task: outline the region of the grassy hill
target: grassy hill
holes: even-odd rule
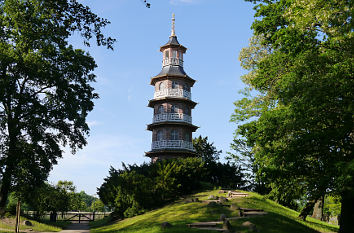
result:
[[[217,221],[222,213],[229,217],[238,215],[238,211],[231,211],[230,208],[218,205],[216,206],[211,206],[206,203],[200,202],[186,203],[186,200],[180,200],[157,210],[151,211],[141,215],[115,222],[111,224],[107,225],[107,220],[98,221],[91,224],[91,232],[98,233],[118,232],[131,233],[154,233],[167,232],[171,233],[194,232],[198,233],[205,232],[216,232],[188,228],[185,224],[202,221]],[[242,228],[241,224],[246,221],[250,221],[256,225],[260,232],[265,233],[298,233],[337,232],[339,227],[310,218],[305,222],[297,218],[298,212],[292,210],[282,206],[255,193],[249,193],[249,197],[235,198],[227,204],[235,204],[240,207],[245,208],[251,208],[262,209],[269,213],[267,215],[230,221],[238,232],[248,233],[247,228]],[[196,197],[200,200],[206,200],[209,195],[226,196],[226,194],[219,194],[217,189],[213,191],[204,192],[191,195],[191,197]],[[161,228],[161,223],[166,221],[172,224],[171,228],[165,230]]]
[[[29,220],[33,225],[34,226],[26,226],[22,223],[28,218],[21,217],[20,221],[21,219],[20,231],[27,231],[31,229],[35,232],[57,232],[61,231],[64,226],[68,225],[68,223],[64,222],[59,222],[55,223],[55,226],[51,224],[53,224],[54,223],[47,224],[38,222],[33,220]],[[8,232],[14,232],[15,226],[15,217],[8,217],[4,218],[0,218],[0,231],[1,233]]]

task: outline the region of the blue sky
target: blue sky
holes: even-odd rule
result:
[[[233,102],[241,97],[237,92],[244,87],[239,77],[246,72],[240,66],[238,55],[242,47],[246,47],[252,34],[250,27],[253,20],[253,5],[240,0],[149,0],[151,8],[146,8],[141,0],[80,0],[83,4],[87,5],[100,16],[108,19],[112,22],[105,30],[106,34],[116,38],[115,50],[111,51],[101,47],[84,47],[80,40],[72,39],[73,46],[87,50],[96,60],[98,67],[95,71],[97,82],[94,86],[101,97],[95,103],[95,108],[89,115],[88,120],[91,130],[87,146],[74,155],[67,152],[54,168],[49,177],[50,182],[55,183],[59,180],[72,180],[79,191],[83,190],[89,194],[93,195],[106,177],[110,166],[120,168],[122,162],[129,164],[148,162],[149,158],[144,157],[144,152],[149,151],[151,146],[151,132],[146,130],[146,125],[152,122],[153,110],[147,107],[148,100],[152,99],[154,88],[149,85],[150,79],[161,71],[162,55],[158,48],[167,42],[170,34],[172,13],[176,14],[176,34],[180,43],[189,49],[184,57],[184,68],[188,75],[197,81],[192,90],[192,99],[198,103],[192,114],[194,124],[200,127],[193,136],[207,136],[219,150],[223,150],[223,156],[229,151],[236,125],[228,121],[234,109]]]

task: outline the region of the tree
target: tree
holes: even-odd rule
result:
[[[98,194],[102,202],[108,207],[114,211],[113,218],[120,218],[129,217],[143,213],[147,210],[150,210],[172,201],[187,194],[200,190],[201,186],[201,181],[208,177],[207,172],[204,166],[204,162],[199,158],[192,158],[180,158],[158,161],[154,163],[138,165],[127,165],[123,164],[123,169],[115,169],[111,167],[109,172],[109,176],[104,179],[104,183],[98,189]]]
[[[94,108],[93,100],[99,97],[90,84],[95,81],[95,76],[92,72],[96,66],[94,59],[82,50],[72,48],[67,39],[76,32],[79,32],[85,45],[90,45],[90,39],[95,36],[97,44],[112,49],[114,39],[103,35],[101,29],[110,23],[92,13],[90,9],[74,0],[55,0],[51,1],[39,0],[0,0],[0,178],[1,182],[0,195],[0,212],[4,211],[8,193],[12,190],[23,192],[30,190],[45,180],[52,167],[62,155],[61,145],[71,147],[73,153],[87,143],[85,137],[89,132],[89,128],[86,122],[86,115]]]
[[[223,152],[220,150],[219,152],[214,145],[214,143],[209,143],[208,141],[208,137],[204,137],[204,139],[201,135],[198,137],[193,139],[193,146],[195,150],[198,157],[202,158],[207,164],[219,160],[219,155]]]
[[[208,175],[204,179],[205,182],[209,182],[211,184],[215,187],[234,188],[232,189],[240,188],[244,186],[244,174],[242,174],[241,167],[235,163],[228,162],[224,163],[219,162],[219,157],[223,150],[217,150],[213,142],[209,142],[207,137],[200,136],[193,139],[193,146],[196,152],[197,157],[201,158],[204,162],[204,167],[206,168]]]
[[[277,0],[273,1],[263,0],[247,0],[256,4],[255,9],[257,18],[252,25],[257,43],[248,47],[240,57],[242,66],[251,72],[242,77],[248,87],[245,98],[235,103],[236,108],[232,120],[239,124],[236,133],[236,139],[244,140],[245,144],[252,148],[255,164],[259,167],[257,174],[270,181],[269,185],[275,184],[285,189],[289,182],[303,188],[303,192],[309,201],[301,215],[304,219],[317,200],[329,191],[341,196],[342,205],[340,223],[340,233],[352,232],[354,222],[351,210],[354,209],[354,161],[353,153],[354,135],[354,121],[353,117],[354,101],[354,83],[352,69],[353,60],[352,17],[353,5],[352,1],[328,0]]]
[[[70,210],[70,197],[68,192],[64,189],[57,185],[55,186],[47,183],[43,183],[42,185],[38,187],[30,193],[22,194],[17,195],[21,195],[21,199],[25,201],[29,206],[30,210],[36,211],[36,217],[39,218],[46,212],[50,211],[52,214],[56,215],[58,211],[64,212]],[[51,220],[55,221],[55,216],[53,220],[51,214]]]

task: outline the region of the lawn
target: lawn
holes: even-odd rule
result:
[[[50,223],[48,222],[40,222],[32,220],[28,220],[34,225],[32,226],[27,226],[23,224],[24,221],[29,219],[22,217],[21,216],[21,221],[20,230],[27,230],[31,229],[36,232],[42,232],[40,231],[47,232],[57,232],[61,231],[63,227],[64,227],[69,224],[65,222]],[[8,232],[14,232],[15,226],[15,218],[13,217],[6,217],[8,218],[4,218],[0,219],[0,231],[1,233]]]
[[[188,232],[213,232],[209,231],[188,228],[185,224],[202,221],[217,221],[222,213],[228,217],[233,216],[238,216],[238,211],[233,211],[228,207],[218,205],[211,206],[201,202],[186,203],[186,199],[182,199],[174,203],[159,209],[151,211],[141,215],[108,224],[107,220],[98,221],[91,224],[91,232],[96,233],[108,233],[112,232],[127,233],[154,233],[169,232],[173,233]],[[338,232],[338,226],[329,224],[310,218],[305,222],[297,218],[298,212],[292,210],[282,206],[255,193],[249,193],[249,197],[235,198],[227,204],[235,204],[240,207],[245,208],[251,208],[262,209],[269,213],[267,215],[230,221],[232,226],[239,232],[247,233],[247,229],[241,227],[241,224],[246,221],[250,221],[256,225],[260,232],[265,233],[301,233],[332,232]],[[217,190],[194,194],[190,197],[197,197],[201,200],[206,200],[209,195],[226,196],[226,194],[219,194]],[[160,227],[162,222],[168,222],[172,224],[172,228],[165,230]]]

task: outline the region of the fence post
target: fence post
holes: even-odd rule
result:
[[[92,221],[95,221],[95,210],[93,213],[93,217]]]
[[[79,213],[79,224],[81,221],[81,213]]]

